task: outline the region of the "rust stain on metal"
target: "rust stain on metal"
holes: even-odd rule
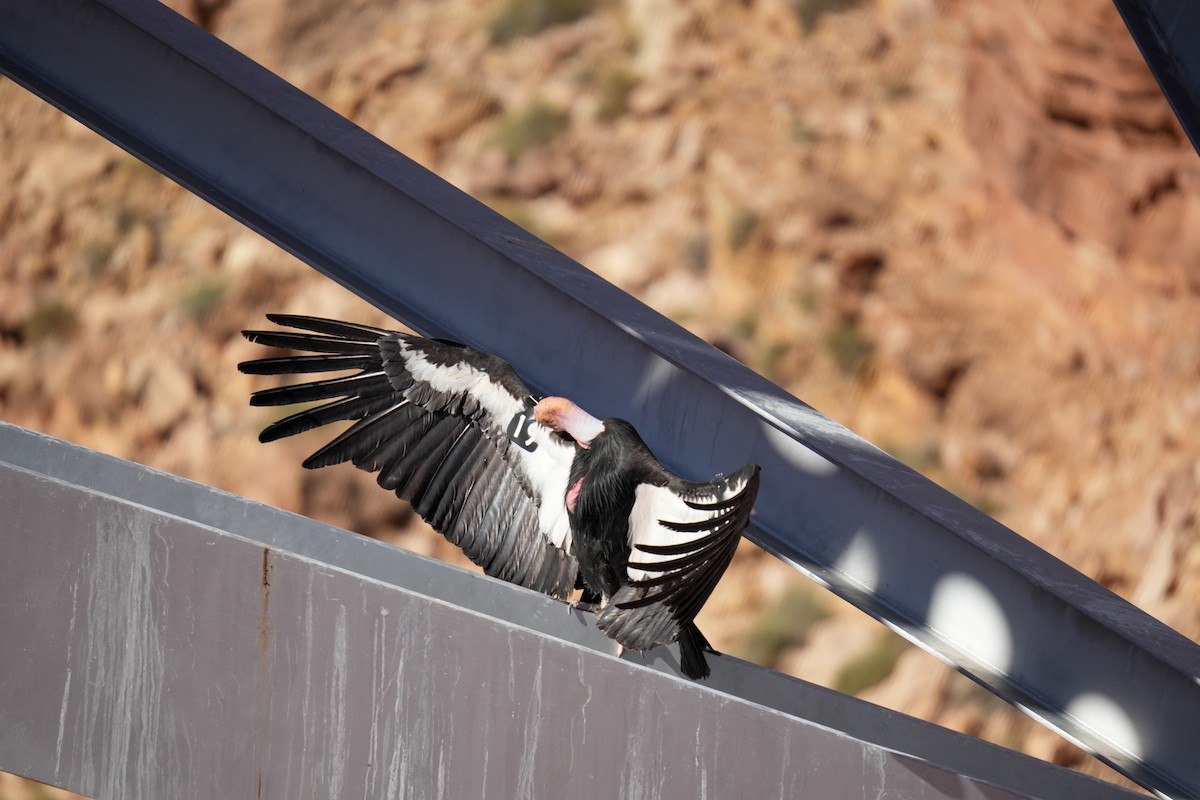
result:
[[[271,551],[269,547],[264,547],[262,559],[262,585],[267,593],[267,597],[269,597],[270,577],[272,566],[270,562],[270,555]],[[264,598],[264,605],[266,602],[266,598]]]
[[[270,638],[270,600],[273,566],[270,547],[263,547],[260,578],[260,612],[257,629],[257,648],[258,652],[256,681],[257,695],[257,744],[259,768],[256,779],[255,796],[256,800],[261,800],[263,793],[263,771],[266,746],[268,704],[268,665]]]
[[[265,664],[269,635],[269,608],[271,588],[271,578],[273,567],[271,560],[271,551],[270,547],[264,547],[262,553],[260,597],[260,615],[258,625],[259,671],[259,687],[263,689],[263,682],[265,678]]]

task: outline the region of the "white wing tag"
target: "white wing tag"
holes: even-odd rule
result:
[[[533,452],[539,447],[533,436],[533,426],[537,424],[534,417],[533,408],[529,407],[514,415],[507,426],[506,433],[509,439],[517,445],[528,452]]]

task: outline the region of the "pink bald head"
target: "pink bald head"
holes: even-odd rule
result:
[[[588,414],[568,399],[560,397],[549,397],[540,401],[535,408],[535,418],[537,422],[556,431],[566,431],[581,447],[588,448],[592,440],[604,430],[603,424],[597,419]]]

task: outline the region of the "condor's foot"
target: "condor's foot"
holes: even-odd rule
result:
[[[586,601],[580,597],[580,599],[568,601],[566,604],[569,613],[578,610],[596,614],[601,608],[601,604]]]

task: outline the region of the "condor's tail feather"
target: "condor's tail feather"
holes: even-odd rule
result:
[[[701,680],[710,676],[711,670],[704,655],[705,651],[717,654],[702,633],[694,623],[690,623],[682,629],[678,640],[680,651],[681,670],[684,675],[694,680]]]

